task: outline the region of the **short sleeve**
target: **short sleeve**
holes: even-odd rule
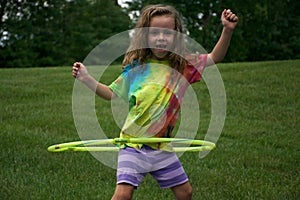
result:
[[[128,73],[130,67],[128,64],[123,70],[120,76],[114,81],[109,85],[109,88],[119,97],[125,100],[126,102],[128,99],[129,84]]]
[[[201,80],[202,76],[206,63],[208,54],[199,54],[201,55],[193,56],[189,56],[187,57],[188,63],[185,69],[184,74],[184,75],[187,79],[189,83],[193,83],[198,82]]]

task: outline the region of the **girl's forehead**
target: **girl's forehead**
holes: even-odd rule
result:
[[[156,16],[152,17],[150,23],[150,27],[152,27],[165,28],[174,30],[175,28],[175,20],[173,16],[167,15],[164,15],[160,16]]]

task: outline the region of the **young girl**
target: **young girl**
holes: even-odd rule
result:
[[[123,62],[123,73],[109,86],[100,83],[90,76],[82,63],[76,62],[73,66],[73,76],[83,83],[103,99],[110,100],[118,96],[129,102],[129,112],[120,134],[120,138],[133,137],[172,137],[172,131],[175,125],[184,93],[189,84],[200,81],[202,72],[205,67],[222,61],[228,49],[234,28],[237,24],[238,17],[229,10],[223,10],[221,18],[223,29],[219,40],[211,53],[202,55],[196,54],[188,54],[184,44],[182,21],[177,11],[173,7],[164,5],[153,5],[143,9],[135,30],[135,35],[125,55]],[[170,146],[159,143],[155,144],[126,144],[121,147],[118,158],[117,185],[112,199],[131,199],[135,188],[137,188],[148,172],[157,180],[161,188],[171,188],[176,198],[186,200],[192,198],[192,189],[185,172],[176,154],[170,151]]]

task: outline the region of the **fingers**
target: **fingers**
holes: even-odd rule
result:
[[[82,64],[79,62],[75,62],[73,65],[72,75],[74,78],[78,78],[77,77],[79,74],[79,70]]]
[[[231,22],[237,22],[238,20],[238,19],[237,15],[233,13],[230,9],[226,9],[222,12],[224,13],[222,13],[226,20],[230,21]]]

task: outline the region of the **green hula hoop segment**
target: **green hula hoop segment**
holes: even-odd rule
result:
[[[192,152],[209,151],[215,148],[217,146],[213,143],[208,141],[201,140],[197,140],[180,138],[116,138],[112,139],[90,140],[70,142],[66,143],[56,144],[48,147],[48,151],[52,152],[75,151],[111,151],[115,152],[119,151],[119,146],[123,144],[130,143],[136,144],[163,143],[173,143],[174,145],[178,144],[185,145],[191,145],[189,146],[174,147],[170,150],[173,152]],[[113,146],[104,146],[106,145],[115,145]]]

